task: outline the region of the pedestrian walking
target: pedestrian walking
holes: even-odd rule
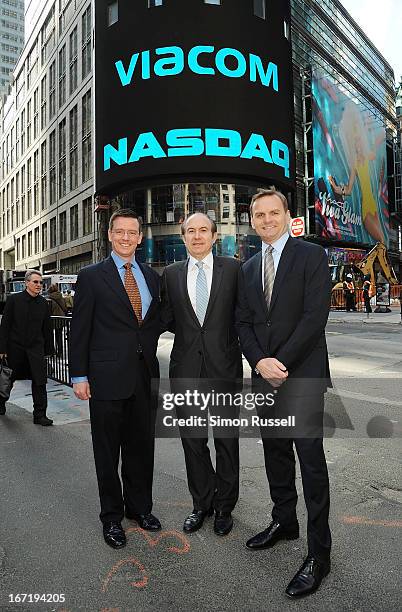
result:
[[[60,317],[66,316],[67,312],[67,308],[63,297],[56,284],[51,284],[49,287],[47,296],[50,308],[51,316]],[[63,356],[63,320],[56,320],[54,323],[54,331],[56,350],[57,356]]]
[[[71,316],[73,310],[74,304],[74,299],[71,293],[71,290],[67,290],[67,295],[65,296],[64,297],[65,304],[67,309],[67,316]]]
[[[25,291],[8,296],[0,326],[0,358],[6,355],[9,366],[13,369],[12,382],[18,379],[30,379],[32,383],[33,411],[33,420],[34,424],[45,426],[53,425],[53,421],[46,416],[47,402],[46,381],[47,381],[45,356],[53,354],[53,342],[49,308],[47,302],[40,294],[43,282],[41,273],[35,270],[27,270],[25,277]],[[4,415],[6,411],[5,400],[0,400],[0,415]]]

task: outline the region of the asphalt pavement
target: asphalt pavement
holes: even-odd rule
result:
[[[261,441],[257,438],[241,437],[241,488],[239,502],[234,512],[235,527],[230,535],[221,539],[212,532],[213,519],[207,519],[201,531],[187,536],[182,532],[183,519],[191,509],[180,440],[157,439],[154,490],[154,512],[163,523],[163,531],[153,536],[139,529],[135,522],[123,521],[129,541],[125,549],[116,551],[105,545],[98,516],[99,508],[87,405],[75,399],[69,388],[49,382],[49,413],[56,425],[48,428],[33,426],[29,383],[16,383],[5,417],[0,417],[0,610],[42,610],[103,612],[200,611],[284,611],[291,610],[337,612],[400,611],[401,603],[402,471],[401,467],[402,405],[402,329],[395,311],[375,324],[364,325],[358,313],[331,313],[327,335],[335,388],[327,394],[325,446],[331,485],[331,525],[333,537],[332,571],[316,594],[297,602],[287,600],[283,591],[304,558],[306,550],[306,517],[299,471],[297,477],[301,539],[277,544],[273,550],[254,552],[245,549],[245,540],[269,524],[271,505],[265,473]],[[162,373],[165,377],[172,340],[168,333],[161,338],[159,351]],[[25,603],[17,603],[20,595],[26,594]]]

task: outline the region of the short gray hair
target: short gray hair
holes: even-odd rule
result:
[[[28,269],[25,273],[24,281],[29,281],[34,274],[39,275],[42,279],[42,274],[40,271],[32,269]]]
[[[187,228],[188,223],[190,219],[196,215],[201,215],[208,220],[211,226],[211,230],[212,234],[218,233],[217,232],[217,227],[216,222],[212,219],[207,214],[200,212],[196,212],[189,215],[189,216],[185,218],[181,225],[181,232],[183,236],[185,235]]]

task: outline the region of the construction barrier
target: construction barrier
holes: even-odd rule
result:
[[[342,288],[332,290],[331,295],[331,310],[336,311],[346,311],[346,304],[344,292]],[[362,289],[356,289],[355,294],[355,300],[356,310],[359,312],[365,312],[365,309]],[[402,293],[402,285],[391,285],[390,290],[391,304],[399,301]],[[376,305],[375,298],[375,291],[372,291],[371,304],[373,311]]]

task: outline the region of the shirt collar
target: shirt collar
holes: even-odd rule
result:
[[[262,256],[264,256],[265,252],[268,247],[268,246],[272,246],[273,250],[280,254],[281,254],[289,237],[289,233],[286,231],[281,237],[270,245],[264,242],[262,242]]]
[[[207,268],[209,268],[213,269],[213,257],[212,250],[207,256],[203,258],[204,266]],[[191,270],[196,267],[197,262],[200,261],[190,255],[189,256],[189,269]]]
[[[119,269],[123,268],[126,262],[125,260],[124,260],[113,251],[112,250],[111,256],[117,268]],[[138,265],[135,259],[135,252],[132,257],[131,264],[134,269],[135,269],[139,266]]]

